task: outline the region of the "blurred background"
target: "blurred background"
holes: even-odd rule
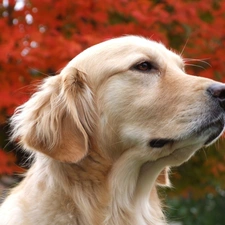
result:
[[[129,34],[141,35],[163,43],[185,58],[189,59],[186,68],[189,74],[211,78],[220,81],[225,82],[225,49],[225,1],[221,0],[108,0],[96,0],[0,0],[0,195],[4,195],[5,188],[13,186],[15,182],[19,182],[19,178],[11,175],[23,172],[29,167],[28,156],[8,141],[9,128],[7,122],[16,107],[28,99],[32,93],[36,84],[44,77],[55,74],[63,68],[73,57],[86,48],[92,45],[111,38]],[[225,141],[222,137],[214,146],[200,151],[187,163],[171,171],[171,178],[174,188],[160,191],[160,195],[165,199],[167,206],[166,211],[171,224],[182,225],[225,225]]]

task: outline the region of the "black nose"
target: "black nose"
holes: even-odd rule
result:
[[[213,84],[209,86],[207,90],[210,94],[212,96],[218,100],[221,107],[225,110],[225,84],[221,84],[217,83],[215,84]]]

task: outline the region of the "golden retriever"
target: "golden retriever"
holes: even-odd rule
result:
[[[185,62],[180,56],[165,48],[162,44],[138,36],[127,36],[107,41],[89,48],[77,56],[57,75],[45,79],[36,92],[28,101],[17,109],[11,120],[13,140],[19,140],[20,146],[34,154],[35,162],[28,171],[24,179],[11,193],[0,208],[0,225],[163,225],[167,224],[157,193],[157,186],[169,185],[168,166],[177,166],[188,160],[197,150],[212,143],[222,134],[224,127],[225,85],[206,78],[197,77],[186,74],[184,68]]]

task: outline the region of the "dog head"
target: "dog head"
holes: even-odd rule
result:
[[[159,43],[136,36],[128,36],[110,40],[94,46],[86,50],[73,59],[57,76],[47,78],[28,102],[18,108],[12,119],[13,131],[13,138],[19,138],[22,145],[27,149],[36,150],[58,160],[69,162],[77,162],[83,158],[93,146],[98,146],[111,160],[116,160],[125,152],[132,151],[136,158],[142,162],[159,160],[157,159],[168,156],[175,151],[180,149],[187,153],[190,148],[196,150],[215,141],[223,133],[224,123],[224,108],[223,103],[225,92],[225,86],[212,80],[185,74],[185,64],[182,58]],[[184,156],[186,161],[193,153],[193,151]],[[182,163],[184,159],[178,159],[177,164]]]

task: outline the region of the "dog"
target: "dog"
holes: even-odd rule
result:
[[[168,174],[170,166],[179,166],[190,158],[198,149],[211,144],[217,140],[223,132],[225,121],[225,85],[210,79],[189,75],[185,71],[185,61],[182,57],[166,48],[163,44],[138,36],[125,36],[118,38],[112,39],[90,47],[72,59],[58,75],[46,78],[27,102],[17,108],[10,121],[12,128],[12,140],[19,141],[20,146],[34,155],[35,160],[22,182],[13,189],[2,205],[0,211],[0,225],[7,225],[148,225],[163,225],[167,223],[157,191],[157,186],[170,186]]]

